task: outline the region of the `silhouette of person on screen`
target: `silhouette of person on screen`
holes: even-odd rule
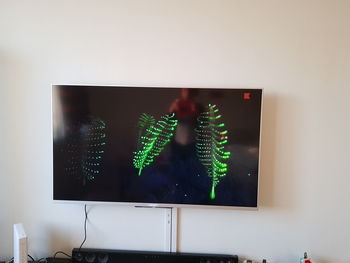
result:
[[[194,95],[194,91],[184,87],[181,91],[181,97],[176,99],[172,104],[169,109],[169,113],[175,113],[176,117],[178,121],[178,124],[175,135],[175,140],[178,144],[183,145],[188,145],[194,141],[194,130],[196,122],[196,118],[198,117],[199,111],[199,106],[192,98]]]

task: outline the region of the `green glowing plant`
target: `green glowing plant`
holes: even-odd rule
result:
[[[138,126],[139,130],[138,139],[137,149],[138,151],[140,150],[142,146],[141,141],[141,137],[144,136],[148,128],[155,123],[155,119],[154,116],[151,115],[146,113],[142,113],[139,118]]]
[[[104,153],[104,148],[106,144],[105,141],[106,135],[104,131],[106,127],[105,122],[100,119],[94,118],[88,126],[86,134],[83,138],[87,149],[83,152],[81,166],[82,164],[82,169],[84,176],[89,180],[94,180],[96,175],[100,173],[100,168],[102,157]]]
[[[198,125],[195,131],[197,132],[196,141],[196,149],[198,157],[200,161],[206,169],[208,176],[212,178],[212,185],[210,195],[210,199],[215,199],[216,195],[215,191],[216,187],[219,183],[222,177],[226,176],[228,170],[226,161],[227,161],[231,154],[229,151],[225,151],[224,148],[228,141],[227,130],[223,130],[225,125],[220,121],[221,115],[218,114],[219,111],[216,105],[209,104],[207,107],[205,112],[201,113],[197,120],[198,120]]]
[[[138,175],[140,176],[144,168],[152,163],[157,156],[159,156],[167,144],[173,136],[178,121],[174,119],[175,115],[173,113],[161,117],[161,119],[154,124],[149,126],[146,130],[145,135],[140,137],[141,149],[135,152],[133,163],[135,168],[139,170]]]
[[[71,155],[68,159],[68,163],[65,170],[68,175],[72,175],[83,180],[83,185],[85,185],[87,181],[92,181],[100,173],[102,157],[104,153],[106,133],[105,132],[106,125],[104,121],[98,118],[91,117],[88,122],[81,123],[76,126],[77,128],[76,132],[72,136],[66,147],[65,153]]]

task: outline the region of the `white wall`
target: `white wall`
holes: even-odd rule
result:
[[[181,209],[179,244],[181,251],[225,253],[233,253],[259,260],[265,258],[270,262],[298,262],[299,256],[307,250],[318,263],[350,262],[349,142],[350,128],[349,114],[350,82],[350,0],[307,0],[291,1],[269,0],[205,0],[45,1],[19,1],[1,0],[0,5],[0,128],[0,260],[12,257],[11,232],[12,223],[23,222],[30,238],[30,253],[36,257],[47,256],[58,250],[69,251],[80,244],[83,236],[83,205],[52,203],[52,171],[50,125],[50,84],[73,83],[199,87],[241,87],[265,89],[261,183],[260,211]],[[163,250],[164,215],[162,211],[109,206],[91,206],[86,246],[128,249]]]

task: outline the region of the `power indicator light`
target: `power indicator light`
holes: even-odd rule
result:
[[[245,93],[243,93],[243,99],[246,100],[250,100],[251,98],[251,93],[247,92]]]

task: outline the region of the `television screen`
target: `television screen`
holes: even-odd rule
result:
[[[53,134],[53,174],[54,188],[53,194],[55,200],[95,201],[112,202],[142,205],[192,205],[256,207],[258,194],[259,149],[262,95],[262,89],[221,89],[185,88],[81,86],[55,85],[52,92]]]

